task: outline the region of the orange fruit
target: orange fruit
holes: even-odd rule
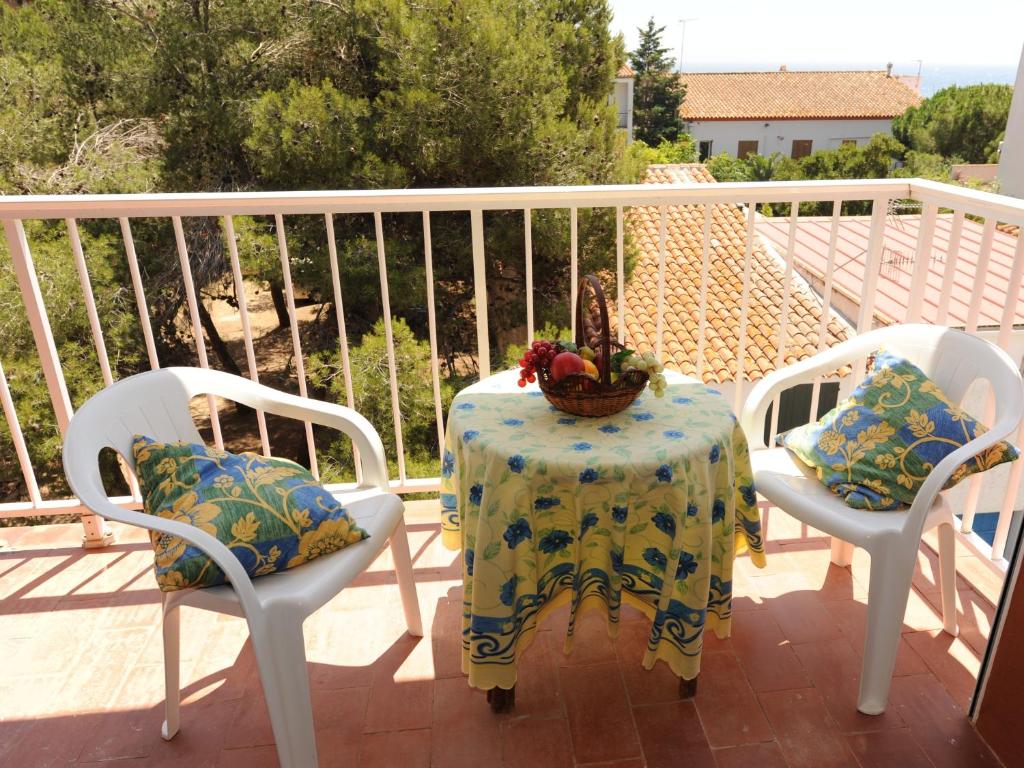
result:
[[[584,370],[583,372],[591,376],[596,379],[600,379],[600,375],[597,367],[592,361],[584,359]]]

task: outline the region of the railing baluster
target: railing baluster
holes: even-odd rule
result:
[[[930,272],[931,253],[934,237],[937,213],[937,206],[933,204],[927,204],[924,209],[920,223],[918,238],[911,275],[911,287],[906,315],[906,322],[911,323],[919,322],[922,316],[922,309]]]
[[[623,206],[616,206],[616,250],[617,304],[617,339],[620,344],[624,344],[625,334],[624,257],[624,243]]]
[[[740,318],[740,326],[736,358],[736,373],[734,381],[734,410],[738,413],[741,409],[745,388],[743,382],[745,374],[745,359],[749,317],[751,285],[751,274],[754,237],[755,239],[756,206],[755,202],[748,202],[747,207],[747,225]]]
[[[525,263],[526,293],[527,327],[527,347],[533,344],[535,332],[534,315],[533,262],[532,233],[532,211],[527,207],[524,211],[524,241]]]
[[[433,265],[432,260],[432,243],[429,211],[423,211],[423,218],[425,271],[428,320],[428,330],[431,355],[431,370],[432,384],[435,408],[435,416],[438,438],[438,450],[442,452],[444,445],[444,426],[438,357],[436,326]],[[529,253],[529,234],[527,234],[527,265],[531,260]],[[528,331],[528,337],[532,342],[532,326]],[[529,214],[527,210],[527,233],[529,233]],[[531,276],[528,272],[528,283]]]
[[[396,443],[397,462],[400,483],[405,484],[407,478],[406,472],[397,375],[397,369],[391,315],[382,220],[381,212],[374,212],[374,219],[383,310],[387,350],[392,411]]]
[[[965,329],[969,333],[976,333],[986,284],[989,272],[989,265],[997,220],[992,216],[988,216],[985,221],[979,255]],[[983,484],[982,474],[975,474],[969,480],[968,491],[964,503],[960,529],[962,533],[972,531]],[[986,412],[983,421],[989,424],[994,414],[994,402],[990,390],[986,402]]]
[[[41,497],[31,460],[13,401],[7,378],[0,362],[0,400],[7,423],[31,504],[35,509],[41,505]]]
[[[65,218],[66,224],[85,305],[94,346],[105,387],[111,386],[113,380],[101,325],[99,321],[94,295],[76,220],[72,218]],[[118,464],[130,490],[133,499],[141,499],[141,494],[136,477],[122,458],[118,456]]]
[[[258,382],[259,378],[249,317],[243,277],[240,266],[236,237],[232,216],[228,215],[222,218],[228,250],[243,336],[249,376],[253,382]],[[269,457],[271,453],[265,415],[262,410],[257,409],[256,414],[259,432],[264,455]]]
[[[964,210],[956,210],[953,218],[945,263],[945,269],[937,312],[936,323],[940,325],[945,325],[948,319],[949,305],[955,278],[958,255],[961,242],[964,219]]]
[[[280,260],[282,271],[293,350],[296,366],[299,392],[302,397],[308,397],[307,387],[294,294],[286,236],[282,214],[278,213],[275,216],[275,226]],[[310,471],[314,477],[319,478],[318,464],[311,421],[305,421],[304,425],[310,463]]]
[[[110,386],[113,382],[106,346],[96,307],[94,294],[91,287],[91,282],[86,263],[76,220],[68,217],[65,221],[67,227],[76,269],[81,287],[94,347],[105,386]]]
[[[822,313],[819,325],[818,338],[818,353],[823,352],[827,346],[826,341],[828,334],[828,323],[832,313],[831,305],[836,251],[841,220],[841,199],[833,202],[833,210],[827,258],[826,271],[822,299]],[[816,376],[813,381],[809,420],[814,422],[817,418],[817,414],[820,396],[821,376]]]
[[[474,208],[471,212],[471,224],[475,305],[478,355],[478,367],[480,380],[490,376],[490,355],[488,321],[485,250],[482,210]]]
[[[64,433],[72,415],[73,411],[38,281],[23,224],[20,219],[3,219],[4,230],[16,277],[48,390],[59,430]],[[81,517],[84,533],[83,545],[88,548],[101,547],[113,542],[113,535],[107,531],[103,519],[91,513],[83,513]]]
[[[874,326],[874,304],[880,272],[889,199],[885,198],[875,198],[872,202],[872,209],[868,243],[863,279],[862,301],[857,321],[857,334],[864,333]],[[854,366],[851,378],[852,387],[858,385],[865,376],[863,361],[858,361]]]
[[[119,222],[126,254],[142,331],[151,370],[158,370],[160,366],[152,330],[152,325],[141,277],[136,251],[128,217],[120,217]]]
[[[695,367],[697,379],[703,382],[707,328],[708,285],[710,268],[710,254],[712,235],[713,212],[714,208],[713,203],[704,203],[704,218],[702,252],[702,261],[700,281],[698,333]]]
[[[202,368],[209,368],[207,353],[198,307],[198,303],[181,220],[180,216],[172,216],[172,224],[186,296],[187,305],[189,310],[199,363]],[[211,395],[206,395],[210,413],[211,423],[215,443],[218,448],[223,449],[223,440],[215,398]]]
[[[570,212],[570,313],[570,323],[571,331],[574,341],[576,336],[576,308],[579,278],[578,273],[578,211],[577,207],[571,207]]]
[[[656,324],[656,338],[654,348],[655,355],[661,360],[664,346],[664,323],[665,301],[667,249],[667,207],[663,205],[659,207],[659,250],[657,311]]]
[[[325,219],[334,300],[335,302],[342,368],[345,381],[346,403],[349,408],[355,409],[355,405],[346,326],[344,312],[344,308],[333,218],[333,214],[327,213]],[[354,466],[357,483],[362,483],[362,471],[358,449],[353,441],[352,445]]]
[[[1018,236],[1014,254],[1013,264],[1008,284],[1008,294],[1004,305],[997,342],[1000,347],[1009,352],[1017,309],[1019,302],[1020,287],[1024,282],[1024,238]],[[997,520],[997,525],[993,540],[991,556],[994,561],[1004,557],[1008,535],[1014,512],[1017,495],[1021,480],[1021,474],[1024,469],[1024,461],[1019,459],[1013,462],[1009,475],[1006,489]],[[1019,446],[1024,438],[1024,421],[1018,429],[1015,444]]]
[[[795,259],[795,251],[798,221],[799,217],[799,202],[792,202],[786,256],[786,267],[783,290],[783,300],[780,312],[779,336],[776,359],[776,370],[781,369],[785,363],[785,352],[788,341],[788,327]],[[778,425],[780,402],[780,395],[776,395],[773,403],[768,446],[773,445],[778,429]]]

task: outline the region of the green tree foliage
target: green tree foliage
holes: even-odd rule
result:
[[[912,107],[893,121],[893,135],[910,150],[935,154],[962,162],[977,163],[994,162],[997,158],[998,143],[1005,131],[1013,88],[1008,85],[989,85],[951,86],[943,89],[923,101],[919,107]]]
[[[0,193],[355,189],[613,183],[635,181],[643,169],[629,156],[608,97],[624,53],[621,39],[610,34],[607,0],[423,0],[341,0],[287,4],[272,0],[39,0],[17,10],[0,7]],[[366,215],[333,217],[350,335],[363,340],[353,355],[359,403],[385,437],[392,431],[386,372],[380,365],[382,308],[373,217]],[[76,404],[102,386],[64,225],[31,224],[29,234],[69,388]],[[430,394],[423,368],[426,328],[422,220],[418,213],[383,216],[392,313],[403,360],[403,417],[427,405],[404,398]],[[6,279],[0,293],[8,318],[0,327],[4,362],[44,485],[60,486],[57,431],[8,256],[0,245]],[[440,348],[449,372],[472,358],[475,342],[469,215],[459,212],[431,216]],[[145,368],[145,354],[117,221],[79,222],[116,376]],[[194,363],[194,346],[170,222],[134,218],[132,225],[162,364]],[[337,347],[324,217],[287,215],[284,225],[298,297],[325,304],[314,327],[304,330],[306,352],[330,356]],[[493,349],[523,322],[523,215],[488,211],[484,225]],[[533,257],[538,321],[567,318],[569,219],[567,211],[533,212]],[[187,218],[183,221],[192,272],[202,296],[229,292],[226,241],[218,218]],[[279,301],[282,278],[274,217],[252,216],[233,220],[244,277],[266,285]],[[592,272],[614,263],[614,221],[610,211],[579,209],[579,268]],[[427,422],[406,424],[406,447],[411,463],[437,449],[431,398]],[[24,495],[6,431],[0,431],[6,497]],[[223,367],[231,368],[230,352],[216,344],[217,326],[204,310],[203,324]],[[337,397],[330,374],[316,381]]]
[[[654,164],[681,164],[697,162],[698,156],[697,146],[690,135],[684,133],[679,135],[675,141],[664,139],[655,147],[649,146],[641,140],[636,140],[630,144],[629,151],[631,157],[643,167]]]
[[[667,56],[670,49],[662,46],[661,37],[666,28],[656,27],[652,17],[645,28],[638,29],[640,35],[638,48],[630,53],[631,64],[636,74],[634,86],[634,133],[636,138],[652,146],[658,145],[664,140],[674,142],[682,131],[683,125],[679,110],[685,96],[685,87],[672,70],[672,59]]]
[[[737,158],[725,152],[709,157],[705,165],[716,181],[727,182],[748,181],[750,178],[748,165],[746,161]]]
[[[407,465],[412,476],[423,476],[435,472],[438,452],[435,410],[432,388],[424,385],[432,380],[430,344],[417,338],[404,320],[396,317],[392,321],[401,420]],[[381,318],[349,353],[355,409],[376,425],[390,425],[379,429],[391,467],[392,476],[397,475],[395,432],[392,428],[392,407],[389,384],[390,378],[384,322]],[[310,360],[309,380],[340,402],[346,402],[345,382],[340,353],[334,349],[317,352]],[[351,443],[342,437],[324,451],[325,477],[330,481],[353,480]],[[451,381],[441,378],[441,403],[446,411],[455,392]]]

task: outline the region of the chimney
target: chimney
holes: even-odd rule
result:
[[[779,71],[782,72],[787,72],[788,70],[788,66],[784,64],[780,66]]]
[[[887,78],[892,76],[893,63],[889,62],[886,67],[887,74]]]

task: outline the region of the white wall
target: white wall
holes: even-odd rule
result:
[[[1010,109],[1005,137],[1002,143],[999,164],[1000,193],[1024,198],[1024,49],[1021,58],[1016,78],[1016,83]]]
[[[687,130],[697,142],[709,139],[713,141],[712,154],[724,152],[736,156],[739,140],[758,140],[758,153],[764,155],[779,152],[785,156],[790,156],[793,140],[812,139],[812,152],[823,149],[833,149],[840,146],[843,139],[855,139],[859,145],[866,143],[874,133],[891,133],[891,120],[786,120],[764,121],[696,121],[688,123]]]
[[[609,103],[615,104],[618,114],[618,127],[627,131],[627,142],[631,142],[633,138],[633,100],[634,80],[630,78],[615,78],[613,91],[609,98]]]

